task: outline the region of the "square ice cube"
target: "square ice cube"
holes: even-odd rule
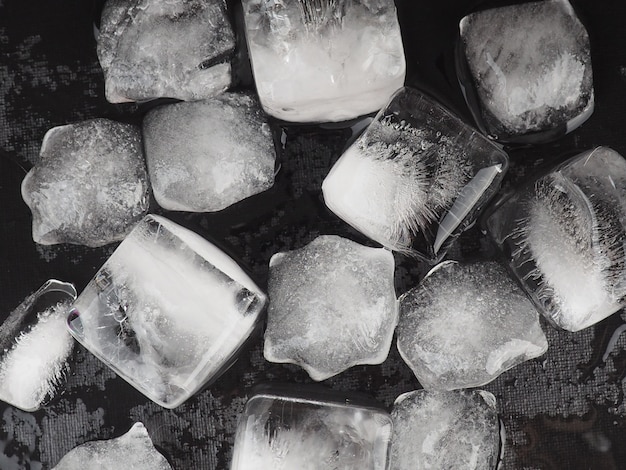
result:
[[[71,332],[77,340],[138,390],[163,407],[173,408],[181,404],[204,385],[214,380],[233,362],[238,351],[257,325],[266,300],[265,296],[235,261],[200,236],[162,217],[149,214],[119,246],[76,300],[68,320]]]
[[[381,109],[394,92],[404,84],[405,72],[405,58],[394,0],[244,0],[243,4],[248,48],[257,90],[263,107],[268,114],[287,121],[305,122],[346,120]]]
[[[506,142],[540,142],[556,138],[578,127],[591,116],[594,106],[594,97],[589,38],[586,30],[568,0],[548,0],[507,6],[477,12],[464,17],[460,23],[460,38],[457,50],[457,70],[468,103],[480,128],[494,139]]]
[[[404,87],[397,92],[360,137],[349,147],[332,168],[322,185],[326,205],[338,216],[370,238],[393,250],[414,254],[432,262],[440,260],[454,240],[461,232],[473,223],[479,211],[497,190],[508,164],[508,158],[501,148],[461,121],[441,106],[416,90]]]
[[[235,440],[234,452],[231,470],[304,470],[337,469],[382,470],[388,469],[388,455],[392,429],[391,417],[384,410],[354,402],[351,398],[340,398],[327,393],[289,393],[286,389],[278,392],[270,390],[256,394],[249,399],[239,422]]]
[[[595,324],[624,307],[626,303],[626,186],[626,159],[608,147],[599,147],[594,150],[581,153],[547,173],[531,180],[505,201],[487,218],[486,225],[488,233],[506,256],[510,269],[547,319],[556,326],[571,331],[577,331]]]

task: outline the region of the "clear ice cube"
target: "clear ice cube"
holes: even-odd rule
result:
[[[405,62],[403,46],[395,6],[393,0],[243,0],[247,42],[257,90],[263,107],[268,114],[287,121],[305,122],[346,120],[381,109],[394,92],[404,84]]]
[[[107,119],[95,119],[53,128],[46,133],[41,148],[40,159],[23,180],[21,189],[23,199],[32,211],[33,219],[32,237],[35,242],[45,245],[68,243],[97,247],[123,239],[137,222],[147,213],[149,202],[149,184],[143,155],[141,134],[139,129],[133,125],[115,122]]]
[[[391,419],[388,413],[373,407],[354,404],[350,399],[341,401],[322,396],[300,396],[267,392],[256,394],[249,399],[239,422],[236,436],[231,470],[307,470],[332,469],[386,470],[388,466],[388,452],[392,429]]]
[[[497,465],[501,446],[500,424],[496,408],[496,399],[491,393],[484,391],[434,391],[418,390],[400,395],[395,402],[391,414],[394,429],[391,447],[391,470],[438,469],[495,470]]]
[[[75,338],[134,387],[161,406],[171,408],[178,406],[207,383],[216,379],[234,360],[238,351],[256,327],[267,298],[235,261],[200,236],[162,217],[149,214],[119,246],[76,300],[69,316],[70,329]]]
[[[383,363],[388,354],[397,320],[397,304],[394,287],[394,258],[388,250],[367,247],[337,236],[320,236],[302,249],[276,254],[270,260],[268,293],[270,299],[264,349],[265,358],[270,362],[293,363],[302,366],[314,380],[320,381],[335,375],[355,365]]]
[[[87,442],[73,449],[62,458],[52,470],[73,470],[96,469],[110,470],[126,468],[136,470],[173,470],[166,459],[154,446],[146,428],[141,422],[136,422],[128,432],[121,436],[113,439]]]
[[[256,99],[249,94],[237,93],[225,93],[217,97],[204,101],[173,104],[154,109],[145,117],[143,126],[147,164],[155,200],[165,209],[198,212],[208,212],[221,210],[234,203],[270,188],[273,184],[276,158],[272,137],[265,117]]]
[[[509,198],[488,217],[486,225],[489,234],[507,257],[510,268],[547,319],[556,326],[571,331],[577,331],[595,324],[626,306],[626,201],[626,159],[608,147],[600,147],[575,156],[548,173],[530,181]]]
[[[55,280],[49,280],[35,292],[27,297],[0,325],[0,400],[26,411],[35,411],[55,396],[63,381],[68,368],[68,360],[73,350],[74,342],[66,327],[66,316],[72,302],[76,297],[76,291],[71,284]]]
[[[492,261],[461,264],[454,261],[446,261],[433,268],[420,284],[400,297],[400,317],[397,329],[397,346],[402,357],[411,368],[424,389],[447,390],[476,387],[490,382],[503,372],[526,360],[540,356],[547,350],[548,344],[538,320],[538,314],[532,303],[500,264]]]
[[[108,0],[103,8],[97,47],[98,57],[104,72],[106,98],[113,103],[148,100],[161,97],[177,98],[183,100],[197,100],[217,95],[231,85],[231,66],[229,60],[235,48],[234,35],[222,1],[190,0],[182,1],[160,0]]]
[[[489,9],[471,14],[461,20],[457,63],[460,77],[467,100],[478,124],[485,133],[498,140],[513,142],[539,142],[556,138],[576,128],[589,118],[595,108],[589,40],[587,32],[568,0],[548,0]]]
[[[431,262],[441,259],[456,237],[474,222],[478,212],[498,188],[508,164],[507,156],[501,149],[436,103],[414,89],[404,88],[395,94],[386,108],[382,110],[359,138],[349,147],[332,168],[322,185],[326,205],[338,216],[370,238],[393,250],[415,254]]]

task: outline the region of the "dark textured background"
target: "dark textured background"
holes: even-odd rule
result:
[[[49,128],[95,116],[139,123],[143,110],[134,105],[109,105],[104,98],[102,75],[96,58],[92,27],[94,4],[85,0],[0,0],[0,320],[49,277],[74,282],[79,292],[115,247],[96,249],[64,245],[45,247],[35,245],[30,235],[30,214],[20,197],[19,185],[27,169],[36,161],[42,137]],[[308,376],[297,367],[266,363],[262,356],[262,340],[259,336],[217,383],[174,410],[165,410],[147,400],[79,346],[65,392],[43,410],[29,414],[0,403],[0,470],[51,468],[68,450],[88,440],[113,438],[127,431],[135,420],[144,422],[155,444],[166,454],[175,469],[228,469],[237,418],[253,385],[263,382],[309,382]],[[494,393],[508,433],[504,468],[626,469],[624,378],[626,370],[626,338],[621,338],[604,362],[607,341],[623,321],[619,313],[598,325],[579,333],[560,332],[543,325],[551,347],[545,356],[516,367],[484,388]],[[283,133],[284,146],[278,145],[282,166],[273,189],[216,214],[161,213],[215,241],[248,266],[262,287],[266,285],[268,259],[275,252],[300,247],[320,234],[335,233],[368,243],[325,209],[319,188],[323,179],[350,136],[349,129],[296,126],[283,128],[274,122],[277,138]],[[574,1],[590,30],[597,106],[594,115],[582,128],[553,144],[509,150],[513,162],[504,187],[515,185],[534,168],[557,159],[563,153],[605,144],[626,155],[624,124],[626,97],[626,3],[622,0]],[[450,65],[458,20],[476,3],[465,0],[427,1],[397,0],[408,65],[407,83],[430,91],[464,117],[469,118]],[[393,346],[387,361],[379,366],[358,366],[323,383],[335,389],[364,391],[389,408],[397,395],[420,386]],[[463,235],[449,256],[458,259],[494,255],[476,228]],[[397,289],[399,295],[417,283],[429,267],[398,256]],[[250,85],[244,74],[240,86]]]

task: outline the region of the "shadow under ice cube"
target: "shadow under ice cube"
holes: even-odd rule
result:
[[[234,361],[239,350],[256,327],[267,298],[237,264],[212,244],[196,234],[162,217],[149,214],[119,246],[76,300],[68,320],[71,332],[78,341],[138,390],[161,406],[171,408],[178,406],[205,385],[213,381]]]

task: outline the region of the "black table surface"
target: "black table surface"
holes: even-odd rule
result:
[[[20,183],[29,167],[36,162],[43,135],[51,127],[99,116],[139,124],[144,108],[133,104],[113,105],[105,101],[102,73],[96,57],[93,24],[96,2],[81,0],[0,0],[0,322],[29,294],[51,277],[75,283],[79,293],[116,246],[93,249],[72,245],[40,246],[32,241],[30,213],[20,196]],[[260,383],[310,383],[310,379],[299,367],[267,363],[262,356],[262,337],[258,335],[232,368],[213,385],[174,410],[164,409],[148,400],[77,344],[65,391],[45,408],[30,414],[0,402],[0,466],[2,470],[51,468],[70,449],[89,440],[114,438],[127,431],[136,420],[144,422],[154,442],[176,469],[228,469],[237,421],[253,386]],[[508,435],[503,468],[588,469],[626,469],[624,382],[626,371],[626,336],[612,342],[613,333],[624,323],[622,311],[595,326],[577,333],[562,332],[543,324],[550,346],[546,355],[517,366],[483,388],[494,393]],[[321,196],[321,182],[351,136],[349,129],[338,126],[290,126],[273,122],[281,166],[273,189],[214,214],[189,214],[163,211],[155,205],[152,209],[218,243],[249,268],[260,285],[266,287],[269,257],[276,252],[299,248],[321,234],[337,234],[371,244],[326,209]],[[626,156],[626,46],[626,3],[621,0],[578,0],[573,2],[586,24],[591,37],[596,107],[594,114],[581,128],[553,143],[508,150],[512,162],[503,189],[512,188],[536,168],[557,160],[561,155],[606,144]],[[396,0],[407,58],[407,84],[429,91],[466,120],[470,119],[451,65],[459,19],[481,3],[467,0],[427,1]],[[367,393],[389,409],[397,395],[421,387],[393,345],[387,360],[379,366],[357,366],[322,383],[332,389]],[[494,251],[476,227],[463,234],[448,255],[449,260],[494,256]],[[398,295],[417,284],[430,267],[407,257],[397,256],[396,283]],[[237,66],[240,88],[252,88],[243,59]],[[512,3],[492,1],[490,5]]]

